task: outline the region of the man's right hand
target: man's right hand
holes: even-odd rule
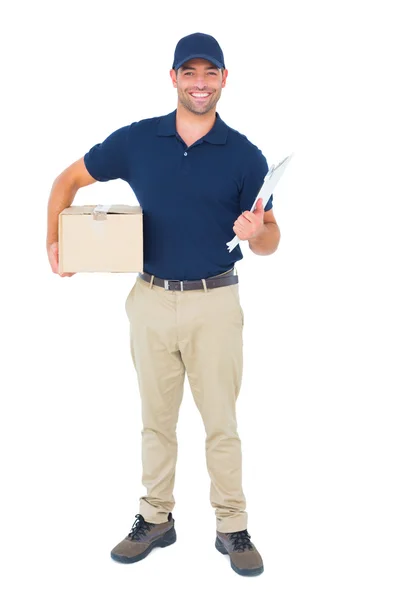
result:
[[[59,273],[59,245],[57,241],[47,246],[47,251],[49,260],[53,273],[58,274],[62,277],[66,276],[70,277],[76,273]]]

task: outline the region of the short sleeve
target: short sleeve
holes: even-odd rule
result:
[[[242,212],[250,210],[264,182],[265,177],[269,170],[267,161],[260,149],[256,148],[256,152],[252,154],[250,163],[244,176],[242,188],[240,192],[240,208]],[[264,210],[265,212],[271,209],[273,204],[273,193],[266,203]]]
[[[130,126],[128,125],[118,129],[109,135],[104,141],[93,146],[84,156],[84,162],[87,169],[91,176],[97,180],[104,182],[120,178],[127,181],[128,177],[128,135]]]

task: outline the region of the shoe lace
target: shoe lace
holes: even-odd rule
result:
[[[241,531],[229,534],[230,538],[233,541],[234,545],[233,551],[240,551],[244,552],[246,549],[253,550],[253,545],[250,540],[251,537],[246,528],[246,530]]]
[[[140,539],[141,536],[146,534],[146,531],[149,531],[155,525],[145,521],[143,516],[139,514],[135,515],[136,520],[132,526],[131,530],[128,535],[128,538],[132,540],[135,539]]]

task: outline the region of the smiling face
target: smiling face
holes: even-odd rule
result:
[[[219,69],[210,62],[204,59],[196,58],[185,63],[176,71],[172,69],[170,73],[173,84],[177,89],[178,95],[178,101],[189,111],[200,116],[214,109],[221,95],[222,88],[225,87],[228,71]]]

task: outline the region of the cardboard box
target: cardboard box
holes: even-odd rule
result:
[[[58,222],[59,244],[59,273],[96,272],[130,272],[137,273],[143,271],[143,214],[140,206],[118,205],[87,205],[83,206],[71,206],[65,209],[60,213]]]

